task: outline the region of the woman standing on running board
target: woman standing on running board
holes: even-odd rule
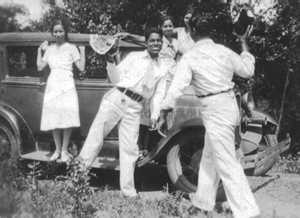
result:
[[[73,62],[82,73],[85,68],[85,49],[83,45],[79,47],[80,53],[75,45],[68,42],[68,29],[64,20],[60,19],[54,21],[51,29],[52,35],[55,41],[52,45],[48,45],[48,41],[44,41],[38,48],[37,67],[40,72],[42,70],[48,65],[50,69],[50,73],[48,78],[44,95],[40,129],[43,131],[52,131],[53,136],[56,148],[50,159],[52,162],[60,157],[62,161],[67,161],[71,158],[71,154],[68,151],[68,146],[70,141],[70,137],[72,132],[72,128],[80,126],[78,98],[72,70]]]

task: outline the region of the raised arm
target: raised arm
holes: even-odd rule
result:
[[[253,28],[252,26],[249,26],[246,31],[243,35],[237,35],[241,43],[242,54],[238,55],[232,51],[231,60],[234,70],[234,72],[239,76],[245,78],[249,78],[253,76],[254,75],[255,67],[255,59],[253,55],[249,52],[249,49],[247,43],[247,37],[250,35]]]
[[[253,76],[254,75],[255,67],[255,59],[253,55],[247,51],[244,51],[239,55],[232,51],[232,54],[230,55],[230,59],[233,67],[234,73],[239,76],[245,78],[249,78]]]
[[[80,55],[79,53],[80,58],[74,61],[75,64],[79,71],[84,72],[85,70],[85,65],[86,61],[85,54],[85,46],[79,46],[79,51]]]
[[[38,71],[42,71],[47,65],[48,64],[47,61],[47,54],[48,56],[46,49],[47,51],[48,45],[48,41],[44,41],[38,48],[37,53],[37,62],[36,60],[37,65],[37,69]],[[43,51],[45,52],[44,55],[44,57],[42,57],[42,53]]]

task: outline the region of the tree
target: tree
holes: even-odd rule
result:
[[[0,6],[0,32],[9,32],[16,31],[20,30],[20,24],[17,22],[16,17],[18,14],[24,15],[28,12],[26,10],[23,6],[15,4],[17,5],[8,5]]]
[[[49,10],[45,13],[41,19],[37,21],[31,21],[30,27],[31,31],[40,31],[48,32],[52,31],[50,30],[53,20],[60,17],[65,17],[65,9],[52,5]]]

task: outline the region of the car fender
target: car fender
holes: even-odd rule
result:
[[[167,136],[162,138],[157,145],[153,150],[149,152],[147,156],[137,162],[137,166],[140,167],[145,165],[153,160],[157,159],[162,156],[160,155],[166,154],[169,149],[171,148],[168,144],[174,137],[186,129],[191,127],[195,127],[200,126],[198,127],[203,127],[203,123],[201,119],[199,118],[194,118],[175,125],[170,129],[167,132]]]
[[[254,124],[247,132],[243,133],[241,133],[241,137],[240,146],[245,155],[246,154],[251,153],[257,149],[263,137],[264,133],[263,129],[261,125],[256,125]],[[259,119],[265,120],[266,121],[273,125],[274,127],[278,128],[278,125],[276,121],[269,115],[261,111],[255,109],[252,113],[254,118]],[[274,138],[277,139],[277,136]]]
[[[16,109],[2,101],[0,101],[0,118],[1,122],[3,122],[7,124],[16,138],[18,147],[18,151],[20,155],[25,153],[31,151],[35,150],[35,139],[33,134],[29,126],[22,116]]]

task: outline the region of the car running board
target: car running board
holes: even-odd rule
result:
[[[114,170],[118,170],[120,169],[119,164],[119,160],[115,158],[111,157],[106,157],[98,156],[92,165],[92,168],[101,168]],[[32,152],[21,155],[21,158],[31,160],[37,161],[41,161],[50,162],[50,158],[52,154],[52,152],[46,151],[36,151]],[[63,163],[63,161],[59,159],[55,162],[62,163]]]

